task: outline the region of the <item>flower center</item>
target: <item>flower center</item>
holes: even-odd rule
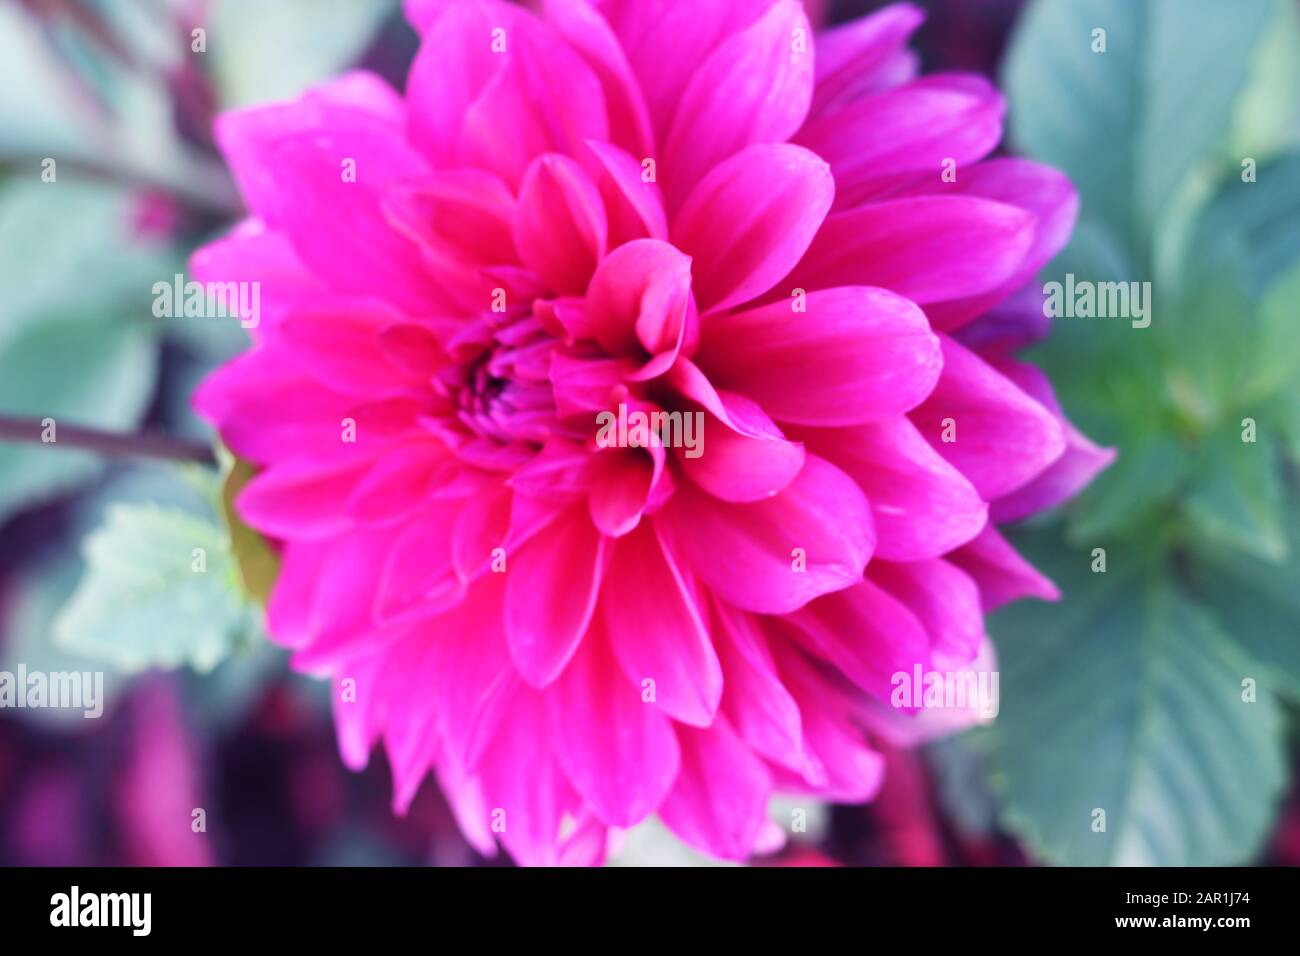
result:
[[[504,444],[525,443],[542,446],[553,427],[557,416],[548,375],[550,354],[557,342],[531,315],[508,317],[495,316],[482,321],[456,350],[457,365],[449,369],[443,383],[447,397],[451,400],[455,420],[473,436],[485,438]]]

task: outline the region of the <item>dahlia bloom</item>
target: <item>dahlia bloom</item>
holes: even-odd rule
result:
[[[237,502],[240,514],[281,548],[283,567],[267,608],[269,630],[301,670],[332,677],[341,754],[355,768],[383,741],[400,812],[432,769],[470,842],[528,864],[601,862],[612,832],[655,814],[690,846],[736,860],[780,842],[765,810],[774,791],[865,802],[882,783],[873,737],[907,740],[973,719],[973,714],[891,708],[891,674],[993,666],[982,614],[1008,599],[1056,592],[993,528],[1072,496],[1109,458],[1064,422],[1043,376],[1008,355],[1041,331],[1041,296],[1018,293],[1069,237],[1077,196],[1061,173],[1019,159],[985,159],[1000,140],[1004,102],[984,79],[961,74],[919,78],[905,43],[921,14],[904,4],[814,36],[803,4],[789,0],[544,0],[536,11],[492,0],[407,3],[423,41],[402,96],[368,73],[346,74],[293,102],[223,115],[216,131],[252,217],[193,257],[201,281],[260,281],[262,313],[253,348],[206,381],[195,402],[231,448],[261,469]],[[701,449],[596,442],[598,417],[618,409],[693,415],[703,424]]]

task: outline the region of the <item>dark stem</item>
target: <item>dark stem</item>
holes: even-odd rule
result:
[[[26,418],[0,415],[0,440],[78,448],[109,456],[129,456],[212,465],[216,464],[214,453],[206,443],[155,433],[122,434],[55,421],[55,442],[45,442],[42,437],[46,429],[42,419]]]

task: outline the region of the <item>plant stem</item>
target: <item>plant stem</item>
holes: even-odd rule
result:
[[[124,434],[57,422],[54,442],[45,442],[42,437],[45,430],[42,419],[0,415],[0,440],[78,448],[109,456],[129,456],[212,465],[216,464],[214,453],[206,443],[155,433],[140,433]]]

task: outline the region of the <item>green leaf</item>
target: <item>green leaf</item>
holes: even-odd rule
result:
[[[244,106],[291,98],[353,64],[373,41],[379,28],[397,9],[396,0],[278,0],[274,4],[256,0],[220,0],[208,38],[208,48],[224,107]],[[257,29],[247,28],[254,21]]]
[[[1272,676],[1273,680],[1293,698],[1300,699],[1300,536],[1300,502],[1292,500],[1282,525],[1288,544],[1289,559],[1282,563],[1263,560],[1211,542],[1199,542],[1194,552],[1193,573],[1200,594],[1217,617],[1222,628],[1233,636]]]
[[[961,832],[969,836],[989,837],[997,830],[997,803],[987,784],[988,726],[974,728],[963,733],[935,740],[924,747],[924,756],[934,782],[934,793],[947,818]]]
[[[1242,182],[1239,169],[1225,179],[1214,197],[1203,210],[1196,229],[1196,245],[1213,247],[1231,236],[1249,253],[1245,261],[1249,291],[1257,297],[1276,282],[1300,260],[1300,152],[1292,152],[1271,162],[1261,163],[1257,169],[1255,182]]]
[[[121,430],[133,428],[145,412],[153,386],[157,356],[154,342],[142,327],[121,322],[86,320],[52,320],[26,328],[0,347],[0,410],[7,414],[54,419],[56,440],[58,422]],[[0,522],[20,509],[70,490],[94,478],[102,469],[104,462],[88,452],[59,446],[57,441],[46,445],[0,444]]]
[[[0,412],[115,430],[130,430],[138,424],[152,396],[157,368],[157,349],[151,324],[152,284],[162,275],[171,275],[170,255],[131,240],[128,196],[122,191],[60,178],[56,183],[7,183],[0,191],[0,327]],[[53,445],[0,445],[0,523],[15,511],[73,489],[98,474],[103,462],[86,453]]]
[[[221,661],[250,629],[251,616],[233,581],[234,570],[225,533],[214,523],[183,511],[146,505],[116,505],[109,508],[106,523],[86,539],[83,549],[87,570],[74,595],[55,621],[56,641],[66,649],[111,662],[125,673],[154,667],[171,668],[186,664],[205,672]]]
[[[1259,421],[1270,421],[1276,426],[1285,454],[1300,468],[1300,391],[1274,396],[1273,400],[1265,406],[1265,415],[1258,418]]]
[[[1218,440],[1207,445],[1196,473],[1196,481],[1184,504],[1186,513],[1195,532],[1212,542],[1275,562],[1286,556],[1287,546],[1282,530],[1283,492],[1280,477],[1281,463],[1266,435],[1258,437],[1255,443],[1242,443],[1239,431],[1219,433]]]
[[[256,475],[256,468],[243,458],[232,457],[222,485],[222,514],[228,531],[233,558],[237,567],[240,580],[246,593],[263,605],[267,602],[280,570],[280,558],[262,535],[247,525],[238,515],[234,507],[234,500],[243,487]]]
[[[1172,307],[1162,311],[1160,324],[1153,323],[1154,347],[1160,352],[1169,403],[1176,409],[1181,423],[1198,434],[1220,425],[1252,384],[1256,352],[1252,325],[1255,308],[1245,287],[1245,251],[1235,241],[1219,244],[1212,257],[1203,249],[1189,260],[1189,271]]]
[[[1113,548],[1106,574],[1089,573],[1089,552],[1069,551],[1051,534],[1030,549],[1064,589],[1061,606],[1022,602],[1000,612],[991,623],[1001,667],[1001,711],[992,730],[992,783],[1002,796],[1003,821],[1047,862],[1072,865],[1229,865],[1251,860],[1268,832],[1285,781],[1283,713],[1267,685],[1257,686],[1255,702],[1244,702],[1242,680],[1255,676],[1257,665],[1220,628],[1213,617],[1164,576],[1160,564],[1140,565]],[[1095,810],[1105,811],[1105,832],[1094,832]]]
[[[19,155],[57,158],[69,152],[85,153],[94,134],[104,134],[102,118],[91,100],[84,95],[43,36],[39,24],[16,4],[0,4],[0,63],[4,63],[6,81],[0,85],[0,159]],[[42,170],[37,163],[28,171],[34,180]]]
[[[1003,82],[1010,96],[1012,139],[1021,149],[1068,172],[1081,189],[1084,215],[1101,219],[1122,235],[1138,262],[1149,261],[1151,232],[1198,167],[1213,160],[1231,125],[1239,93],[1247,82],[1254,52],[1270,22],[1280,16],[1280,4],[1274,0],[1244,0],[1229,5],[1213,0],[1037,0],[1023,14],[1006,59]],[[1105,52],[1093,52],[1094,30],[1105,30]]]
[[[1284,3],[1277,19],[1271,26],[1255,54],[1248,85],[1239,97],[1228,152],[1239,165],[1241,158],[1251,157],[1261,162],[1294,143],[1300,128],[1300,6]]]
[[[1253,337],[1254,355],[1248,389],[1249,396],[1269,396],[1282,387],[1300,393],[1300,257],[1268,290],[1259,308]]]
[[[105,668],[102,661],[70,653],[54,645],[51,639],[51,623],[74,590],[81,570],[81,560],[70,543],[59,542],[55,546],[43,548],[39,556],[21,569],[6,585],[7,599],[0,615],[0,632],[5,636],[0,648],[0,669],[14,674],[20,662],[32,673],[103,672],[104,714],[108,714],[126,683],[122,676]],[[62,708],[33,708],[14,712],[31,720],[50,721],[62,731],[91,730],[100,722],[86,719],[82,710]]]
[[[1069,538],[1071,542],[1091,547],[1117,537],[1132,539],[1136,531],[1149,529],[1158,516],[1156,512],[1169,502],[1189,472],[1191,464],[1185,448],[1178,440],[1160,432],[1140,434],[1132,429],[1119,444],[1120,454],[1111,466],[1099,475],[1071,508],[1069,515]]]
[[[55,183],[9,181],[0,185],[0,287],[6,291],[0,299],[0,346],[26,326],[49,319],[135,318],[152,320],[153,282],[170,279],[179,265],[167,251],[140,242],[131,232],[131,197],[126,191],[78,181],[62,175]]]

